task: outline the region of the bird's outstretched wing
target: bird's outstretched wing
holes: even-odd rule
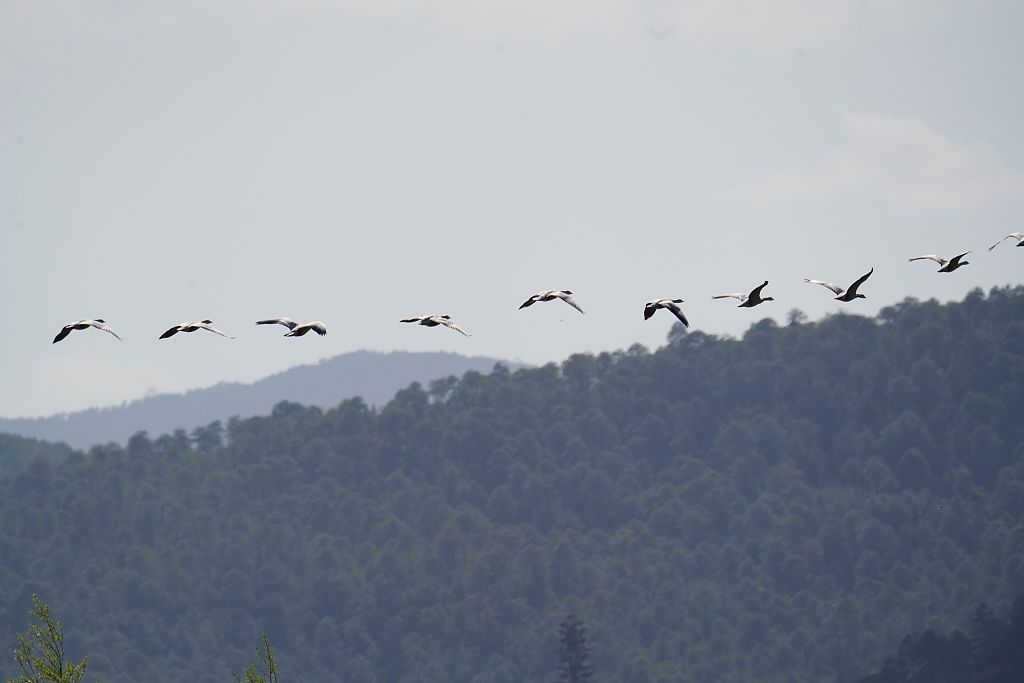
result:
[[[197,327],[207,330],[223,337],[231,339],[235,339],[235,337],[229,335],[213,326],[211,323],[205,321],[198,324]]]
[[[181,325],[175,325],[160,335],[159,339],[165,339],[170,337],[176,334],[180,329]]]
[[[760,299],[761,291],[769,284],[767,280],[760,285],[754,288],[750,293],[747,298],[750,299]]]
[[[950,259],[949,263],[953,266],[959,265],[961,259],[967,255],[971,253],[971,250],[958,255]]]
[[[578,303],[575,301],[567,291],[561,291],[558,295],[563,301],[571,306],[577,310],[582,314],[586,314],[585,313]]]
[[[873,266],[871,270],[853,283],[847,291],[847,294],[856,295],[859,287],[873,274]]]
[[[123,340],[110,326],[103,322],[98,320],[93,320],[90,324],[97,329],[107,332],[112,335],[119,340]]]
[[[435,320],[442,325],[443,325],[468,337],[471,335],[458,325],[447,317],[437,316],[436,315]]]
[[[71,325],[65,325],[60,331],[54,338],[52,343],[56,343],[61,341],[69,335],[73,328]]]
[[[1024,233],[1020,232],[1015,232],[1008,235],[991,246],[988,250],[991,251],[993,250],[1003,242],[1008,239],[1014,239],[1019,242],[1024,240]]]
[[[838,296],[841,296],[845,291],[843,287],[835,283],[820,280],[804,278],[805,282],[811,284],[820,285],[830,290]]]
[[[718,299],[733,298],[738,300],[742,302],[747,300],[748,295],[744,293],[729,293],[731,294],[716,295],[711,297],[714,299]]]
[[[676,302],[669,302],[664,307],[670,311],[685,327],[689,328],[689,322],[679,306]]]
[[[909,262],[920,260],[931,260],[937,263],[941,266],[944,266],[948,261],[948,260],[938,255],[921,255],[923,256],[914,257],[909,259]]]
[[[286,327],[290,330],[294,330],[298,326],[297,322],[286,317],[281,317],[277,318],[267,319],[257,321],[256,324],[259,325],[279,324]]]

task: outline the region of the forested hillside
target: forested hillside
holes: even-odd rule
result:
[[[289,681],[521,683],[550,680],[559,649],[553,635],[567,613],[586,623],[597,679],[627,683],[683,681],[851,682],[875,669],[905,633],[959,628],[983,600],[1005,615],[1024,578],[1024,288],[973,293],[961,303],[905,302],[872,319],[840,314],[815,324],[758,322],[739,340],[674,329],[665,348],[569,357],[563,364],[511,372],[504,368],[405,389],[379,411],[353,399],[327,410],[284,402],[272,414],[158,438],[133,437],[125,447],[100,447],[56,465],[41,460],[0,483],[0,634],[12,644],[36,591],[63,617],[73,656],[90,655],[89,673],[109,683],[148,681],[227,681],[266,630]]]
[[[894,656],[887,657],[880,671],[862,679],[859,683],[1018,683],[1024,680],[1024,593],[1014,601],[1008,620],[1004,622],[985,602],[978,606],[967,633],[957,630],[944,637],[931,630],[905,637],[901,642]]]
[[[360,397],[372,405],[383,405],[398,391],[415,381],[424,382],[452,375],[460,375],[469,370],[487,371],[496,363],[495,359],[440,352],[400,352],[382,353],[359,351],[333,357],[314,364],[294,367],[250,384],[224,383],[179,394],[158,394],[117,406],[91,409],[41,418],[0,418],[0,431],[31,437],[65,442],[79,449],[113,441],[124,445],[128,438],[139,431],[145,431],[154,436],[169,433],[180,428],[190,429],[237,416],[246,417],[269,413],[273,406],[284,400],[323,407],[332,407],[345,398]]]
[[[55,444],[30,438],[26,438],[10,434],[0,433],[0,476],[16,474],[33,461],[37,459],[44,460],[62,461],[73,452],[71,448],[63,444]]]

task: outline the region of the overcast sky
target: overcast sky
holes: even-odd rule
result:
[[[174,2],[0,0],[0,282],[6,321],[0,357],[0,416],[43,415],[234,380],[251,381],[291,366],[355,350],[448,350],[535,363],[561,360],[573,353],[662,345],[673,320],[666,312],[644,322],[644,300],[680,296],[695,330],[740,335],[752,322],[799,308],[815,319],[840,310],[870,314],[905,297],[959,299],[970,289],[1022,283],[1024,249],[986,247],[1011,231],[1024,230],[1024,2],[968,0],[679,0],[185,0]],[[329,336],[283,339],[281,329],[256,328],[255,319],[279,315],[327,322]],[[842,305],[802,277],[849,282],[876,268],[857,303]],[[747,311],[710,295],[749,289],[768,278],[775,301]],[[126,338],[123,343],[93,329],[50,344],[64,322],[102,316]],[[474,336],[398,324],[399,317],[448,312]],[[199,333],[156,340],[170,324],[209,317],[238,340]],[[969,250],[971,265],[949,276],[908,256]],[[516,310],[532,292],[571,288],[587,316],[557,302]]]

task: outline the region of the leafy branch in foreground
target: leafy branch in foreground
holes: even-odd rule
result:
[[[18,646],[15,650],[15,658],[24,673],[20,677],[8,679],[8,683],[77,683],[85,678],[88,656],[77,664],[65,660],[63,624],[51,615],[49,606],[40,599],[37,594],[33,594],[33,608],[30,613],[35,620],[29,623],[27,634],[18,634]]]
[[[249,664],[243,672],[243,678],[234,673],[232,675],[236,683],[279,683],[278,673],[273,653],[267,634],[262,633],[262,648],[258,647],[256,652],[259,662]]]

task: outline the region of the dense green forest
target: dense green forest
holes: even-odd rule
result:
[[[977,608],[968,633],[958,630],[945,637],[930,630],[904,638],[895,655],[887,657],[881,670],[862,679],[859,683],[1019,683],[1024,680],[1024,593],[1014,601],[1008,622],[998,617],[988,605],[983,603]]]
[[[55,444],[32,438],[27,438],[5,433],[0,433],[0,477],[15,474],[25,469],[29,464],[38,459],[59,462],[63,461],[74,451],[64,444]]]
[[[144,434],[55,463],[44,458],[0,482],[0,631],[13,641],[36,592],[63,617],[72,652],[89,656],[89,673],[109,683],[148,681],[225,681],[266,631],[289,681],[520,683],[550,680],[560,654],[554,635],[566,613],[585,622],[594,680],[645,683],[676,681],[851,682],[880,667],[884,654],[908,632],[947,631],[967,622],[982,600],[1005,614],[1024,581],[1024,288],[973,292],[962,303],[904,302],[870,318],[838,314],[817,323],[760,321],[738,340],[674,328],[664,348],[573,356],[559,366],[477,373],[407,388],[378,410],[355,398],[328,410],[282,402],[269,415],[148,439]]]

